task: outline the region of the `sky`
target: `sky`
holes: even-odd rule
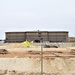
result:
[[[24,31],[38,31],[36,30],[45,31],[67,31],[69,32],[69,36],[71,37],[75,37],[75,33],[74,35],[75,31],[75,0],[0,0],[0,39],[5,39],[5,32],[19,31],[23,32]]]

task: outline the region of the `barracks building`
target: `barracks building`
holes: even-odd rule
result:
[[[5,32],[5,37],[6,35],[5,42],[11,43],[18,42],[16,43],[21,42],[22,42],[26,40],[30,41],[39,42],[46,42],[44,41],[53,42],[68,42],[69,40],[69,36],[68,31],[41,31],[37,30],[39,31],[33,31],[19,32]]]

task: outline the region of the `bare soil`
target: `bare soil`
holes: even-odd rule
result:
[[[27,48],[23,46],[20,44],[21,45],[17,44],[19,45],[13,44],[14,45],[10,44],[12,45],[6,45],[0,46],[0,49],[5,49],[10,53],[6,54],[0,54],[0,66],[1,72],[0,70],[0,75],[41,75],[41,53],[43,58],[43,75],[75,75],[75,49],[74,47],[60,48],[44,48],[42,49],[43,53],[42,54],[41,52],[41,47],[31,48]]]

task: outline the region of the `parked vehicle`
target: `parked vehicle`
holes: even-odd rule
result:
[[[59,48],[57,46],[53,45],[45,45],[44,48]]]

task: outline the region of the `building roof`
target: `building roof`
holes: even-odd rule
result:
[[[17,31],[18,32],[12,31],[14,32],[4,32],[7,33],[31,33],[38,32],[36,33],[41,32],[45,32],[48,33],[46,32],[53,33],[68,33],[68,31],[27,31],[23,32]]]

